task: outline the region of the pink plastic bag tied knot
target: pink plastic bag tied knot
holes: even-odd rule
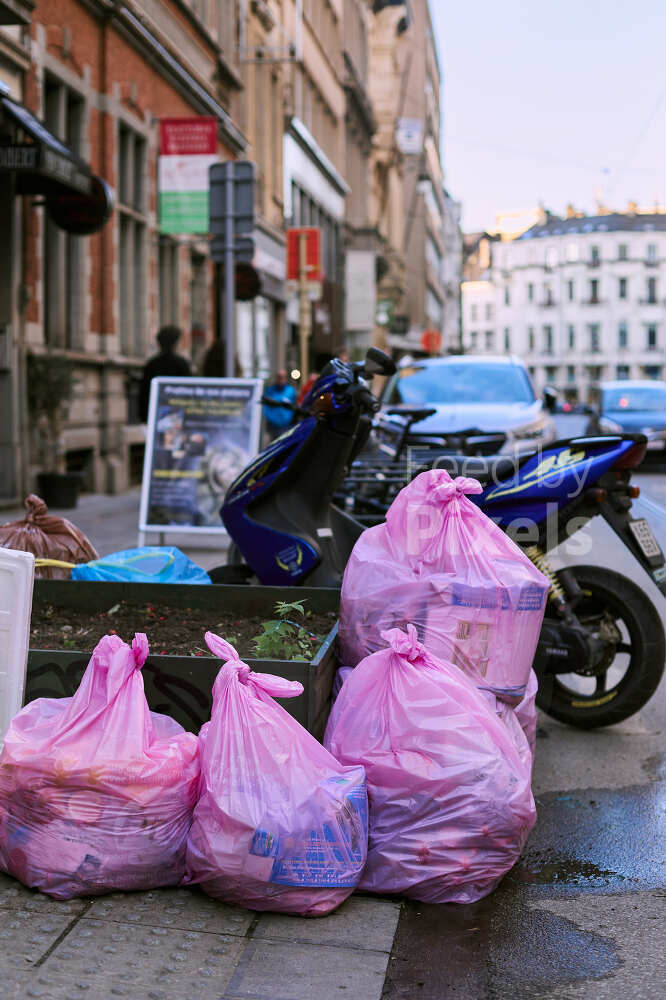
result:
[[[451,498],[468,494],[480,494],[484,489],[476,479],[461,476],[452,480],[448,472],[441,470],[441,474],[434,489],[434,494],[437,499],[445,501]]]
[[[136,633],[131,645],[134,658],[137,669],[141,669],[147,658],[149,651],[149,646],[146,634],[144,633]]]
[[[412,662],[421,656],[423,652],[422,647],[418,640],[416,627],[412,624],[406,624],[407,632],[406,633],[400,629],[396,628],[381,632],[381,636],[395,652]]]

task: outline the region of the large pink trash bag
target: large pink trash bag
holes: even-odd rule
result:
[[[334,703],[325,736],[325,746],[344,765],[363,763],[366,770],[369,805],[368,860],[359,888],[373,892],[404,894],[424,902],[472,902],[488,894],[518,858],[537,815],[530,786],[531,758],[524,734],[514,718],[510,726],[495,713],[487,692],[479,691],[472,681],[451,664],[435,657],[417,641],[415,627],[408,625],[407,634],[395,628],[382,636],[389,646],[365,658],[346,679]]]
[[[197,882],[208,895],[253,909],[314,916],[326,914],[342,903],[358,885],[367,855],[367,798],[364,769],[360,766],[343,767],[271,697],[295,697],[303,692],[302,684],[267,674],[251,672],[232,646],[209,632],[205,639],[211,651],[225,661],[214,683],[211,721],[203,726],[200,735],[202,770],[200,793],[188,842],[186,882]]]
[[[459,477],[454,482],[444,469],[422,472],[396,498],[387,514],[386,523],[365,531],[357,541],[345,571],[341,595],[340,632],[342,662],[352,666],[382,646],[381,633],[388,628],[413,623],[421,639],[431,652],[453,662],[482,686],[515,705],[523,698],[545,611],[548,581],[512,541],[464,495],[482,492],[478,481]]]
[[[199,777],[198,739],[169,717],[148,711],[140,669],[149,653],[145,634],[136,634],[131,648],[116,636],[104,636],[95,649],[77,692],[71,698],[40,698],[26,705],[11,722],[0,758],[0,868],[27,884],[59,899],[178,884],[184,874],[186,842],[197,792]]]

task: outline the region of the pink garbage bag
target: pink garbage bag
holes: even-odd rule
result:
[[[239,658],[235,649],[219,637],[207,632],[206,641],[211,651],[225,661],[214,683],[211,721],[203,726],[200,735],[202,770],[200,797],[196,807],[187,850],[187,881],[197,882],[209,895],[253,909],[314,916],[328,913],[342,903],[358,884],[367,854],[367,798],[364,769],[358,765],[343,767],[271,697],[295,697],[303,692],[302,684],[267,674],[253,672]]]
[[[514,718],[511,726],[498,716],[486,692],[478,690],[473,681],[453,665],[432,655],[417,639],[415,627],[407,625],[407,633],[393,628],[382,637],[389,646],[365,658],[345,680],[331,711],[324,744],[343,765],[363,764],[366,770],[369,805],[368,857],[360,888],[371,892],[404,894],[424,902],[472,902],[488,894],[518,858],[537,815],[530,785],[531,757],[524,734]]]
[[[454,482],[445,470],[424,471],[399,493],[387,514],[386,523],[365,531],[357,541],[345,571],[341,595],[340,634],[342,661],[352,666],[382,646],[382,631],[411,622],[417,627],[419,638],[431,652],[452,662],[482,686],[514,705],[524,696],[545,610],[549,582],[520,550],[465,494],[481,493],[478,481],[459,477]]]
[[[149,653],[145,634],[136,634],[131,648],[116,636],[104,636],[95,649],[77,692],[71,698],[40,698],[28,704],[14,718],[5,737],[0,763],[0,868],[29,885],[59,899],[178,884],[184,874],[186,841],[197,793],[199,774],[198,740],[169,717],[148,711],[140,669]]]

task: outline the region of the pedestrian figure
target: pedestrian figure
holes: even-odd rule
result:
[[[269,440],[273,440],[285,431],[293,423],[294,413],[292,406],[296,402],[297,394],[295,387],[289,384],[286,370],[279,370],[276,374],[274,383],[266,387],[263,394],[265,398],[288,404],[284,406],[277,406],[273,404],[264,404],[263,409]]]
[[[147,422],[150,396],[150,383],[154,377],[163,376],[180,377],[192,375],[190,364],[188,360],[174,351],[181,334],[181,330],[173,325],[162,326],[156,338],[160,347],[160,352],[149,359],[144,366],[139,401],[141,421]]]

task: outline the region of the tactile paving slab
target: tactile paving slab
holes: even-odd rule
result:
[[[86,901],[78,899],[66,901],[56,900],[40,892],[24,887],[21,883],[9,876],[0,873],[0,909],[7,908],[29,910],[34,913],[53,914],[60,916],[65,916],[69,915],[70,919],[85,910],[88,905]]]
[[[95,900],[87,916],[100,920],[133,923],[144,925],[183,929],[218,934],[245,935],[255,916],[252,912],[216,901],[196,890],[174,889],[162,889],[137,893],[118,893]]]
[[[244,938],[176,928],[149,927],[134,923],[124,923],[83,917],[49,956],[41,969],[44,978],[53,985],[51,994],[43,993],[45,999],[52,996],[58,1000],[71,994],[99,998],[148,996],[151,1000],[172,1000],[176,997],[216,1000],[223,994],[246,943]],[[55,992],[66,987],[70,992]]]

